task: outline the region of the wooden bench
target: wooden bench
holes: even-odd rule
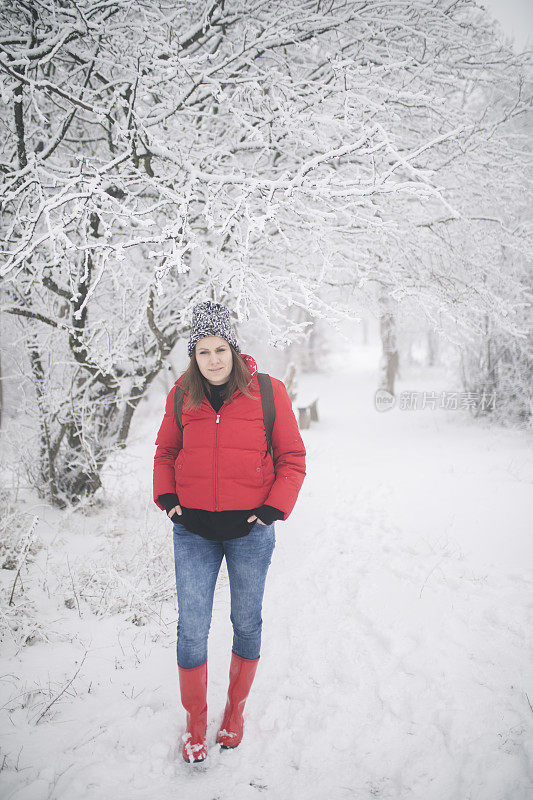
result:
[[[297,404],[298,418],[298,425],[300,429],[309,428],[311,421],[318,421],[318,412],[317,408],[318,398],[316,398],[306,406],[300,400],[300,404]],[[291,402],[295,403],[298,395],[298,391],[296,373],[296,367],[294,363],[290,361],[283,381],[286,387]],[[304,397],[304,402],[309,398]]]
[[[318,399],[317,397],[314,401],[304,406],[297,405],[298,415],[298,425],[300,429],[306,429],[310,427],[311,421],[317,421],[319,420],[317,407]]]

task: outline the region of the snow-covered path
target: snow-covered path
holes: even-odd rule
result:
[[[204,765],[185,765],[178,751],[184,716],[177,701],[170,528],[148,499],[152,445],[161,407],[144,412],[122,468],[109,477],[111,507],[90,518],[61,518],[45,508],[40,533],[45,544],[24,582],[39,610],[48,640],[17,650],[8,642],[2,668],[2,752],[6,758],[0,777],[1,797],[16,800],[138,799],[231,800],[266,797],[276,800],[367,798],[401,800],[529,800],[533,792],[533,574],[527,524],[531,517],[533,466],[530,434],[486,428],[459,412],[393,410],[380,415],[373,407],[375,353],[369,350],[343,373],[305,377],[319,397],[320,422],[305,433],[309,472],[291,520],[276,525],[277,543],[265,595],[262,661],[248,702],[245,740],[236,752],[220,752],[213,744],[224,702],[231,641],[225,573],[217,586],[209,659],[209,756]],[[80,598],[80,615],[63,607],[68,575],[79,581],[83,566],[137,557],[140,552],[161,565],[162,583],[159,623],[147,605],[145,625],[132,625],[124,613],[98,618]],[[37,718],[76,672],[85,657],[78,675],[36,725]]]

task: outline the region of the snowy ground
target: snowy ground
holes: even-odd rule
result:
[[[108,473],[103,507],[86,515],[54,512],[22,489],[12,514],[24,512],[25,530],[36,515],[35,539],[14,592],[14,604],[7,606],[16,571],[2,568],[2,625],[6,628],[0,677],[0,796],[5,800],[146,800],[345,799],[418,800],[530,800],[533,794],[533,581],[531,533],[533,468],[532,433],[492,428],[460,411],[375,411],[374,403],[376,351],[368,347],[349,362],[333,364],[331,373],[304,377],[309,391],[319,396],[320,422],[304,433],[308,456],[308,476],[289,522],[276,524],[277,543],[265,595],[262,661],[247,706],[245,739],[236,752],[221,751],[213,744],[224,703],[231,642],[227,581],[223,572],[217,588],[209,657],[209,756],[204,765],[185,765],[179,753],[184,716],[178,702],[175,660],[175,612],[170,525],[150,501],[152,444],[162,411],[162,396],[140,409],[131,445]],[[400,381],[398,389],[454,389],[444,375],[411,372]]]

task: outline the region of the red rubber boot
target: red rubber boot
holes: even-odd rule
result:
[[[187,713],[187,723],[186,732],[183,738],[184,742],[182,753],[184,760],[190,763],[203,761],[207,755],[206,729],[207,725],[207,661],[201,665],[190,669],[178,667],[181,698],[181,702]]]
[[[229,684],[227,702],[221,726],[217,736],[217,741],[224,749],[237,747],[241,742],[243,735],[243,714],[245,703],[253,682],[259,659],[245,659],[232,652],[229,676]]]

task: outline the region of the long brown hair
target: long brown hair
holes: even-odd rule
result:
[[[181,385],[189,395],[185,407],[189,409],[199,408],[205,397],[211,398],[211,385],[203,376],[198,366],[194,351],[188,366],[182,378]],[[223,401],[229,400],[237,389],[249,397],[258,397],[250,391],[251,377],[247,366],[235,348],[228,342],[232,355],[233,363],[231,372],[226,386],[221,394]]]

